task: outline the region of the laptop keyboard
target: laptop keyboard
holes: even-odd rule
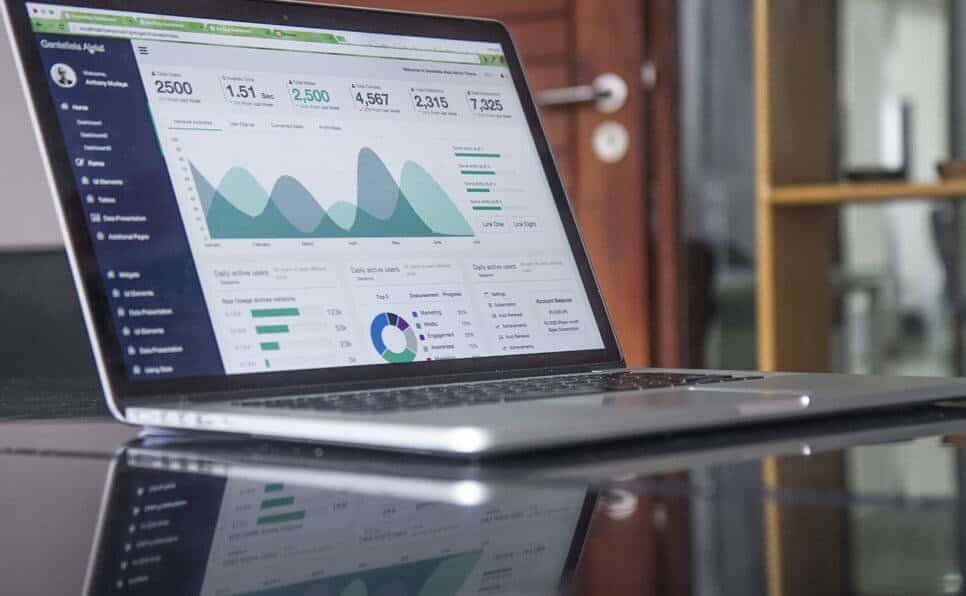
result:
[[[245,400],[232,404],[241,407],[352,413],[380,413],[438,408],[507,403],[599,393],[631,391],[693,385],[702,385],[762,379],[761,376],[710,375],[649,372],[621,372],[524,379],[501,381],[350,392],[260,400]]]

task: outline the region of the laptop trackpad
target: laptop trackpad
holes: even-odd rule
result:
[[[807,394],[796,391],[741,388],[742,389],[702,388],[684,388],[651,393],[621,394],[606,397],[603,404],[617,407],[630,408],[705,408],[714,410],[725,409],[736,409],[740,414],[749,416],[766,415],[803,411],[809,407],[811,400]]]

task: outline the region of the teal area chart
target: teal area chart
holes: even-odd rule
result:
[[[245,593],[252,596],[455,596],[465,583],[480,559],[481,552],[470,552],[455,555],[312,580],[287,586]]]
[[[398,184],[383,161],[373,150],[363,147],[357,157],[357,196],[353,203],[342,198],[318,196],[331,205],[326,209],[298,179],[287,175],[279,176],[271,190],[266,190],[249,171],[241,167],[232,167],[216,185],[191,162],[190,167],[211,239],[386,238],[469,237],[474,235],[470,225],[445,191],[427,171],[411,160],[404,163]]]
[[[414,329],[406,319],[394,313],[381,313],[373,319],[370,329],[371,340],[377,353],[388,363],[405,363],[414,361],[417,355],[418,341]],[[387,329],[402,334],[405,341],[405,348],[401,351],[392,351],[386,344],[383,338],[383,334]]]

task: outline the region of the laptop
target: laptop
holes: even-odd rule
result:
[[[131,0],[122,5],[104,0],[45,3],[4,0],[5,17],[43,156],[109,410],[120,421],[152,427],[211,431],[473,457],[631,436],[771,421],[962,397],[966,383],[956,380],[694,370],[628,370],[510,35],[499,22],[272,1]]]
[[[133,446],[118,453],[110,465],[83,594],[108,594],[120,591],[162,595],[255,594],[550,594],[567,593],[584,545],[598,495],[585,485],[563,488],[511,483],[444,482],[430,479],[400,483],[390,477],[329,471],[324,467],[292,468]]]

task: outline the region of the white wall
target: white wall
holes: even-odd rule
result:
[[[914,2],[894,2],[893,46],[885,56],[887,86],[895,96],[909,99],[914,111],[913,159],[911,165],[912,177],[917,180],[933,180],[937,177],[936,163],[948,158],[950,129],[948,113],[949,86],[948,39],[949,24],[945,0],[918,0]],[[888,207],[888,217],[898,245],[903,248],[899,251],[899,274],[906,287],[902,297],[907,304],[938,309],[944,277],[932,237],[930,222],[931,204],[918,203],[896,203]]]
[[[949,17],[945,0],[843,0],[841,17],[842,101],[846,110],[844,162],[849,166],[898,166],[894,114],[896,105],[902,100],[910,102],[913,112],[913,160],[910,166],[912,179],[920,181],[936,179],[935,165],[949,155],[950,124],[948,115],[949,85]],[[930,204],[906,201],[879,206],[850,206],[843,209],[844,260],[852,268],[887,272],[898,280],[899,307],[935,315],[941,306],[943,275],[929,224]],[[860,492],[908,495],[913,497],[948,496],[954,493],[953,451],[937,445],[934,439],[901,445],[857,448],[849,452],[850,486]],[[931,318],[934,325],[940,324],[938,317]]]
[[[52,203],[21,88],[14,66],[13,58],[5,32],[0,26],[0,87],[6,91],[0,97],[0,178],[4,192],[0,194],[0,250],[58,246],[63,244],[60,232],[56,222]]]
[[[845,0],[842,5],[842,100],[846,115],[844,159],[848,166],[896,166],[898,158],[896,109],[902,100],[908,101],[912,107],[913,126],[911,176],[916,181],[934,180],[936,163],[947,158],[949,133],[948,102],[949,93],[948,38],[949,26],[945,0]],[[882,206],[850,206],[843,209],[844,254],[847,265],[855,269],[888,272],[898,280],[898,307],[934,315],[940,306],[943,274],[932,237],[929,220],[932,207],[921,202],[897,202]]]

